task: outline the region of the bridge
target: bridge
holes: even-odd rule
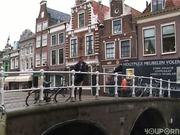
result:
[[[0,135],[56,135],[60,134],[73,135],[75,134],[80,135],[118,135],[116,134],[125,135],[132,135],[159,134],[168,134],[172,133],[176,134],[180,134],[180,109],[179,107],[180,103],[178,98],[174,98],[170,95],[172,91],[178,91],[171,87],[171,84],[175,84],[175,82],[171,82],[167,80],[158,79],[159,87],[155,89],[159,89],[159,96],[154,97],[152,94],[154,89],[153,83],[156,78],[148,77],[142,77],[145,79],[149,79],[149,85],[138,85],[136,82],[135,76],[131,77],[133,84],[126,86],[132,90],[132,97],[118,97],[118,88],[121,87],[117,82],[118,80],[118,76],[123,76],[116,73],[114,75],[115,84],[106,86],[105,87],[114,87],[114,96],[101,95],[100,89],[104,87],[100,82],[100,73],[96,72],[96,83],[95,87],[96,91],[96,95],[83,95],[83,101],[74,101],[73,91],[76,86],[73,85],[73,81],[66,87],[72,89],[69,92],[71,96],[71,100],[67,102],[53,103],[43,103],[43,92],[44,88],[41,83],[40,88],[35,88],[40,91],[40,102],[35,105],[30,106],[26,106],[24,101],[28,91],[34,90],[34,88],[28,89],[8,90],[4,90],[3,84],[5,79],[1,79],[1,105],[0,110],[1,114],[0,121]],[[149,89],[150,95],[143,97],[135,97],[136,89]],[[72,80],[74,80],[74,71],[70,72],[67,72],[72,74]],[[163,97],[163,91],[167,91],[167,96]],[[82,86],[85,88],[94,86]],[[39,78],[43,80],[43,76]]]

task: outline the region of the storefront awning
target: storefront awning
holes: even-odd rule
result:
[[[28,75],[24,76],[9,76],[5,78],[5,82],[25,82],[32,81],[32,76],[31,75]]]

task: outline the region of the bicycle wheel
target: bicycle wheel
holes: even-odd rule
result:
[[[67,88],[59,88],[56,93],[54,97],[54,101],[57,103],[58,102],[65,102],[66,98],[65,99],[66,96],[65,95],[67,91]]]
[[[150,96],[150,89],[149,88],[145,88],[143,92],[142,97],[146,97]]]
[[[135,96],[137,97],[141,97],[143,93],[143,89],[141,88],[136,88],[135,91]]]
[[[27,96],[25,101],[27,106],[31,106],[30,105],[36,104],[39,99],[39,91],[31,91],[27,94],[29,95]]]

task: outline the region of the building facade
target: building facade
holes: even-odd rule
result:
[[[28,71],[33,69],[34,67],[34,55],[35,39],[35,35],[31,30],[27,29],[24,31],[23,31],[20,37],[19,43],[20,57],[20,71]]]
[[[75,2],[75,6],[71,8],[71,19],[70,26],[67,30],[66,47],[66,64],[67,68],[68,68],[74,65],[78,62],[79,57],[82,56],[84,57],[84,61],[89,65],[89,71],[96,71],[100,64],[99,56],[100,52],[100,41],[99,28],[99,24],[102,23],[106,15],[109,11],[109,8],[106,6],[93,0],[89,1],[83,0],[76,0]],[[93,77],[89,76],[86,82],[90,84],[90,85],[94,85],[92,83]]]
[[[66,70],[65,61],[65,56],[66,34],[66,30],[68,23],[69,22],[62,22],[55,25],[49,27],[49,35],[50,39],[49,46],[50,44],[48,55],[49,53],[49,59],[48,63],[49,67],[49,70],[54,71],[62,71]],[[63,85],[63,79],[68,75],[62,74],[51,74],[50,77],[50,81],[52,82],[51,86],[54,86],[59,87],[57,86]]]
[[[130,61],[136,59],[137,61],[137,41],[136,24],[134,18],[136,16],[140,14],[140,12],[125,4],[124,5],[124,0],[111,0],[110,3],[110,10],[109,15],[104,21],[104,29],[102,30],[101,39],[101,63],[103,71],[104,72],[110,72],[112,73],[115,69],[117,67],[125,61]]]
[[[49,63],[48,60],[50,59],[48,55],[48,52],[50,45],[47,44],[51,42],[47,41],[50,39],[49,36],[49,27],[58,23],[61,22],[70,20],[70,15],[61,12],[47,7],[47,2],[46,0],[42,0],[40,4],[40,10],[38,18],[36,20],[36,38],[35,55],[35,62],[34,60],[35,66],[35,70],[39,70],[41,69],[48,70],[49,65],[47,64]]]
[[[138,63],[137,61],[133,63],[129,63],[125,64],[128,66],[132,66],[132,67],[136,65],[135,71],[134,71],[136,75],[140,75],[157,77],[158,78],[169,79],[172,81],[179,81],[180,77],[180,58],[179,60],[180,52],[180,39],[178,38],[180,34],[180,11],[179,13],[180,7],[180,1],[176,0],[151,0],[151,2],[140,16],[136,18],[137,22],[138,30],[137,28],[138,36]]]

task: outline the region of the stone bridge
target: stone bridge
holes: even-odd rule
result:
[[[14,111],[10,111],[6,113],[6,120],[5,135],[60,135],[58,134],[65,135],[145,135],[145,129],[156,128],[180,129],[180,99],[164,98],[112,98],[110,99],[102,99],[91,101],[74,102],[59,104],[52,104],[27,108],[19,110]]]

